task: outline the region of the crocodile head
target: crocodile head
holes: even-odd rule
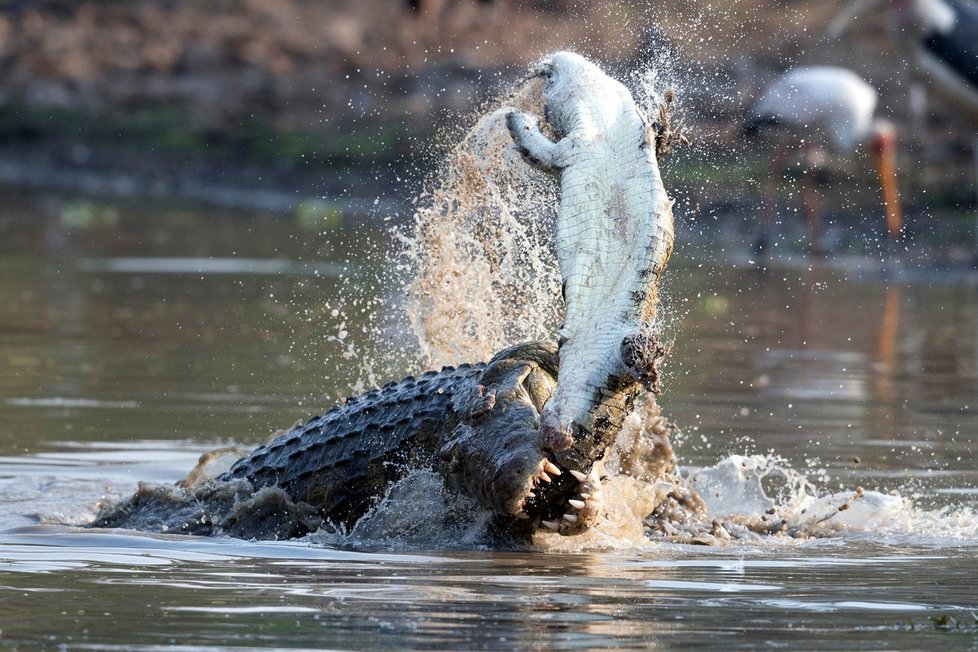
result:
[[[591,128],[607,131],[622,112],[635,108],[631,95],[622,84],[608,76],[595,64],[576,53],[563,51],[551,54],[533,67],[532,76],[543,78],[544,119],[560,138],[577,131]]]
[[[540,413],[555,391],[557,368],[556,348],[552,343],[532,342],[507,348],[491,360],[476,383],[453,396],[451,408],[456,424],[440,451],[440,471],[448,486],[473,498],[495,516],[498,524],[520,522],[528,531],[540,526],[568,534],[586,530],[597,515],[599,492],[597,475],[582,472],[578,467],[560,467],[553,462],[554,453],[546,448],[540,429]]]

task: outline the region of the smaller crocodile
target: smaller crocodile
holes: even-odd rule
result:
[[[618,410],[630,408],[635,397],[645,389],[658,391],[658,360],[665,354],[657,338],[656,313],[658,284],[671,255],[673,244],[672,200],[666,195],[656,158],[668,123],[653,124],[637,106],[630,92],[587,59],[571,52],[558,52],[542,60],[534,72],[543,79],[544,119],[559,139],[554,142],[541,131],[537,117],[514,111],[507,116],[507,126],[519,151],[530,164],[560,178],[560,204],[556,233],[557,256],[563,283],[566,316],[558,333],[560,381],[542,416],[541,428],[546,446],[555,452],[556,463],[582,469],[605,454],[615,435],[602,422],[621,419]],[[561,522],[560,529],[576,527],[576,523]]]

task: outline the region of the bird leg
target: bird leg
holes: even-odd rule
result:
[[[779,144],[771,161],[766,187],[766,204],[761,214],[761,222],[760,233],[753,247],[754,254],[760,257],[766,254],[767,249],[771,246],[775,236],[775,227],[778,216],[778,191],[782,180],[786,158],[786,151],[784,146]]]
[[[817,151],[813,145],[807,144],[805,148],[805,156],[802,189],[802,201],[808,227],[811,252],[814,257],[823,257],[823,252],[821,246],[821,222],[818,207],[818,196],[816,188],[816,181]]]

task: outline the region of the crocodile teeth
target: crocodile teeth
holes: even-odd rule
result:
[[[550,476],[545,472],[541,471],[538,476],[544,481],[550,483],[552,480]]]
[[[583,483],[588,479],[587,475],[579,471],[574,470],[570,470],[570,472],[578,481]]]
[[[527,498],[534,499],[536,498],[536,494],[533,492],[528,492],[527,494]]]
[[[558,476],[562,473],[560,469],[554,464],[548,460],[545,460],[543,466],[543,470],[548,473],[552,475]]]
[[[586,500],[590,498],[591,498],[591,494],[582,492],[582,493],[579,494],[580,498]]]
[[[525,520],[529,519],[529,515],[525,512],[524,511],[520,511],[515,514],[516,519]]]
[[[555,521],[541,521],[541,524],[551,530],[556,531],[559,529],[559,523]]]
[[[579,510],[583,510],[586,506],[586,502],[579,500],[571,499],[567,501],[571,506]]]
[[[578,521],[578,517],[576,515],[572,514],[564,514],[562,518],[567,521],[571,523],[575,523]]]

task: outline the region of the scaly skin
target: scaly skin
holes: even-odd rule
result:
[[[273,538],[307,534],[310,512],[335,525],[351,528],[386,492],[391,485],[415,468],[435,468],[450,489],[464,492],[495,516],[493,530],[517,541],[525,541],[540,524],[550,527],[566,514],[580,516],[566,534],[587,529],[596,513],[596,479],[562,472],[549,460],[539,429],[540,412],[555,390],[557,366],[555,345],[544,342],[532,342],[505,349],[486,364],[464,365],[405,379],[355,397],[262,446],[213,481],[214,485],[247,479],[256,494],[267,487],[282,491],[297,506],[291,510],[304,516],[284,529],[274,521],[278,514],[250,519],[244,526],[239,516],[223,522],[234,528],[206,523],[179,501],[172,506],[143,489],[130,499],[106,508],[92,525],[96,527],[123,527],[206,534],[222,530],[235,536]],[[208,502],[215,493],[197,489],[194,500]],[[205,508],[202,513],[209,519],[219,510]],[[607,425],[620,430],[620,422]]]
[[[540,413],[553,394],[557,379],[556,346],[546,342],[530,342],[505,349],[484,365],[467,365],[427,373],[418,379],[408,378],[355,398],[294,429],[240,461],[217,481],[245,478],[255,487],[278,486],[295,501],[311,505],[328,521],[350,527],[408,470],[434,466],[449,488],[467,494],[496,516],[494,528],[516,538],[525,538],[540,524],[555,530],[554,524],[569,514],[575,523],[559,528],[565,535],[587,530],[596,515],[598,478],[579,472],[592,464],[558,467],[550,460],[540,432]],[[627,411],[621,410],[602,424],[615,436]]]
[[[598,513],[600,490],[597,476],[572,467],[558,468],[553,462],[553,452],[546,449],[539,427],[541,410],[553,394],[557,379],[557,347],[548,342],[530,342],[503,350],[487,363],[433,371],[355,397],[258,448],[204,487],[189,487],[184,501],[143,487],[131,498],[103,509],[92,527],[121,527],[192,534],[223,533],[246,538],[277,538],[302,536],[324,521],[350,529],[385,494],[390,486],[415,468],[435,468],[450,489],[464,493],[494,515],[491,533],[511,542],[525,542],[541,526],[570,535],[589,529]],[[264,514],[221,516],[228,502],[237,500],[218,489],[246,479],[253,494],[274,488],[295,504]],[[611,437],[620,430],[624,410],[603,422]]]
[[[352,526],[392,482],[402,477],[407,469],[431,463],[454,418],[450,411],[450,403],[455,394],[475,384],[484,371],[485,365],[463,365],[426,373],[417,378],[410,377],[352,398],[302,425],[298,425],[238,462],[217,481],[245,478],[257,489],[267,486],[280,486],[294,500],[310,504],[336,525]]]
[[[557,229],[557,249],[566,305],[565,320],[560,330],[560,383],[544,411],[541,428],[546,446],[555,452],[556,464],[581,469],[602,456],[614,440],[606,421],[618,422],[644,389],[658,390],[657,363],[664,353],[656,338],[655,316],[658,284],[671,254],[673,242],[672,201],[666,196],[656,159],[655,134],[625,88],[580,55],[560,51],[540,63],[535,73],[544,78],[545,118],[560,138],[555,142],[543,135],[535,117],[513,111],[506,121],[516,147],[531,165],[559,176],[561,192]]]
[[[257,488],[268,486],[282,487],[294,501],[311,504],[331,522],[351,527],[390,485],[411,469],[436,466],[451,487],[467,491],[484,506],[502,516],[527,516],[518,520],[540,520],[542,504],[525,513],[524,502],[547,464],[538,430],[539,411],[552,392],[556,375],[555,346],[547,342],[532,342],[505,349],[486,364],[464,365],[405,379],[351,399],[283,435],[237,463],[217,481],[245,478]],[[461,458],[468,452],[479,462],[471,465]]]

